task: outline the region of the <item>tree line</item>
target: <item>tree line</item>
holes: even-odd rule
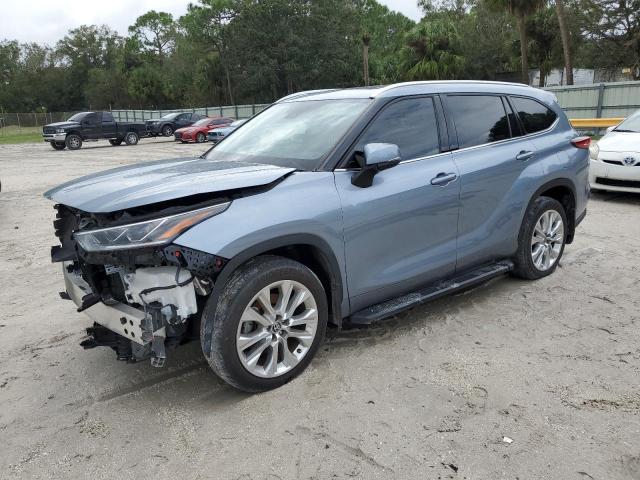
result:
[[[71,30],[53,46],[19,42],[8,39],[0,40],[0,104],[5,111],[64,111],[84,109],[133,108],[164,108],[269,102],[299,90],[389,83],[406,80],[451,79],[501,79],[505,73],[520,71],[522,80],[528,82],[529,67],[540,68],[542,80],[552,68],[565,68],[568,82],[572,84],[572,68],[638,67],[640,60],[640,0],[418,0],[425,16],[417,23],[373,0],[197,0],[181,18],[153,10],[137,18],[124,36],[103,25],[84,25]]]

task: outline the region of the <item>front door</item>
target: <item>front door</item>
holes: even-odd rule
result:
[[[361,188],[352,185],[353,168],[338,169],[335,173],[336,185],[342,202],[347,279],[352,312],[410,291],[454,273],[455,267],[460,184],[457,169],[450,153],[441,153],[437,117],[434,99],[429,97],[399,99],[384,107],[359,139],[352,154],[357,156],[367,143],[392,143],[399,146],[402,160],[396,167],[377,173],[371,187]],[[440,181],[446,175],[449,181]]]

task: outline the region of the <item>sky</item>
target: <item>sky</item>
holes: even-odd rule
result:
[[[0,40],[5,39],[17,40],[21,42],[34,42],[52,45],[70,30],[84,24],[106,24],[123,35],[127,33],[128,26],[134,23],[136,18],[151,9],[168,12],[178,17],[186,12],[188,0],[19,0],[17,9],[14,0],[0,0]],[[398,11],[415,20],[419,20],[421,16],[416,0],[378,0],[393,10]]]

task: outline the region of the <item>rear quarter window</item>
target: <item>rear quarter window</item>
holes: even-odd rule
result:
[[[557,114],[547,107],[535,100],[522,97],[509,97],[524,127],[526,133],[529,134],[545,130],[552,126],[557,118]]]

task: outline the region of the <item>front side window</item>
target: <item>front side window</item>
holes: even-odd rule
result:
[[[182,113],[184,114],[180,114],[176,119],[178,121],[192,120],[191,119],[191,114],[189,113]]]
[[[355,151],[362,152],[367,143],[390,143],[398,146],[403,160],[415,159],[439,153],[440,149],[437,119],[432,98],[410,98],[397,101],[385,107],[368,128],[358,141]]]
[[[521,97],[511,97],[511,101],[524,127],[525,131],[529,134],[548,129],[555,121],[557,117],[556,113],[535,100]]]
[[[458,137],[459,148],[465,148],[494,142],[510,138],[509,124],[502,100],[499,96],[467,95],[450,95],[447,101],[449,110],[453,117]]]
[[[105,122],[113,122],[115,121],[113,115],[109,112],[103,112],[102,117],[102,121]]]
[[[275,104],[259,114],[231,136],[208,152],[206,158],[210,160],[226,160],[268,164],[295,168],[301,170],[313,170],[319,167],[322,161],[344,135],[370,103],[370,99],[337,99],[335,100],[315,100],[291,101]]]

